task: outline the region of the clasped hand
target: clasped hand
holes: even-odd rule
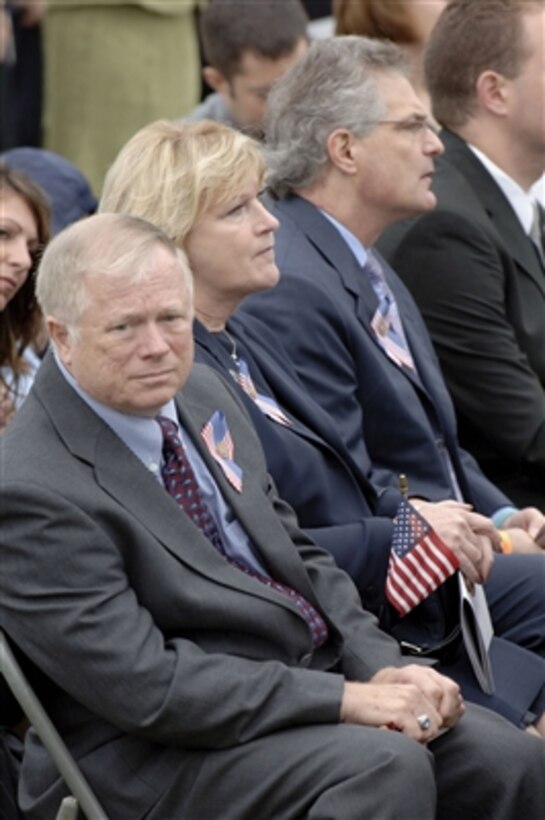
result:
[[[452,727],[464,713],[465,708],[459,687],[455,682],[428,667],[412,664],[400,668],[388,667],[379,671],[368,683],[346,682],[341,708],[341,718],[344,722],[397,730],[419,742],[426,743],[442,730]],[[417,719],[426,715],[430,722],[429,728],[423,729]]]

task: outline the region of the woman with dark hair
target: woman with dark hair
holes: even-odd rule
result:
[[[40,253],[49,238],[49,206],[45,195],[39,187],[23,174],[0,164],[0,432],[4,428],[28,392],[45,343],[41,316],[34,293],[33,273]]]

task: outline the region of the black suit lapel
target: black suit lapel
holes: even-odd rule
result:
[[[462,175],[474,193],[477,201],[487,216],[497,235],[499,242],[505,246],[509,254],[523,271],[532,278],[541,291],[545,295],[545,286],[544,269],[533,246],[532,241],[523,230],[521,223],[503,192],[487,170],[467,145],[460,138],[448,131],[443,131],[441,135],[447,149],[444,160],[454,166]]]

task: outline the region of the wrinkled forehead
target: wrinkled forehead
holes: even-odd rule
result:
[[[135,267],[123,265],[111,266],[107,271],[100,267],[96,267],[85,272],[82,279],[85,297],[83,307],[86,312],[98,310],[108,313],[122,312],[131,305],[138,304],[145,307],[172,306],[174,303],[192,305],[192,290],[190,276],[178,257],[165,248],[158,247],[155,252]]]

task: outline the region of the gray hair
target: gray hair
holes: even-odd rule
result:
[[[67,326],[72,334],[77,336],[77,325],[88,300],[86,282],[92,276],[108,276],[124,278],[130,284],[145,280],[149,274],[151,253],[159,246],[167,250],[179,263],[181,279],[185,281],[192,299],[192,275],[185,253],[158,228],[142,219],[124,214],[99,214],[82,220],[61,231],[47,246],[39,266],[36,281],[37,298],[44,315],[53,317]]]
[[[330,133],[338,128],[345,128],[359,138],[372,132],[385,112],[385,106],[376,83],[376,75],[395,72],[408,76],[407,63],[402,51],[391,43],[357,36],[342,36],[314,42],[304,57],[275,84],[269,97],[265,121],[266,153],[269,169],[267,183],[276,196],[283,197],[317,182],[325,172],[329,163],[327,140]]]

